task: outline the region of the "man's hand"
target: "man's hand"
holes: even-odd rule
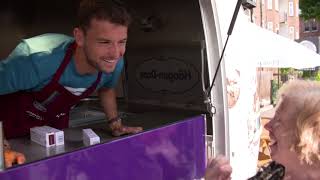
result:
[[[205,173],[205,180],[230,180],[231,178],[232,169],[230,165],[228,160],[224,157],[222,156],[218,156],[212,160],[209,161],[208,166]]]
[[[21,164],[25,163],[26,159],[24,155],[24,154],[17,152],[14,151],[10,149],[5,149],[4,151],[4,155],[5,167],[7,168],[12,167],[13,164],[18,163],[16,164]]]
[[[144,129],[141,127],[131,127],[122,125],[121,120],[117,120],[119,121],[115,121],[109,124],[110,129],[111,129],[113,137],[114,136],[119,136],[127,134],[135,134],[140,132]]]
[[[116,97],[116,93],[114,89],[112,88],[100,88],[99,93],[100,100],[104,110],[106,117],[113,118],[114,120],[114,117],[118,117],[117,108]],[[109,128],[111,129],[113,137],[114,136],[119,136],[127,134],[133,134],[141,132],[143,130],[142,127],[130,127],[122,125],[121,120],[122,119],[116,119],[116,121],[112,120],[111,122],[109,118]]]

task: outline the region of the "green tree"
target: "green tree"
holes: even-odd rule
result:
[[[300,16],[307,20],[315,18],[319,20],[320,20],[320,1],[318,0],[300,0],[299,2],[299,6],[301,10],[301,14]]]
[[[302,78],[305,79],[313,79],[314,77],[313,78],[313,73],[309,70],[305,70],[304,72],[303,70]]]
[[[316,81],[320,81],[320,72],[319,70],[316,74],[315,79]]]

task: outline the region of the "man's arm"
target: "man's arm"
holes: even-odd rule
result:
[[[36,72],[33,67],[30,56],[29,57],[30,52],[29,47],[24,43],[20,43],[10,54],[7,58],[0,60],[0,95],[12,93],[21,90],[29,89],[35,86],[34,81],[35,78],[32,78],[32,76],[36,76]]]
[[[117,108],[116,97],[116,93],[114,89],[112,88],[101,88],[98,92],[101,104],[103,108],[105,115],[106,113],[107,119],[117,118],[118,116]]]
[[[120,136],[126,134],[132,134],[138,133],[142,131],[142,127],[130,127],[122,125],[121,119],[118,116],[117,106],[116,99],[116,93],[114,89],[112,88],[101,88],[98,93],[99,95],[100,101],[104,111],[107,117],[108,122],[108,126],[110,127],[113,136]]]
[[[15,91],[30,89],[34,87],[38,84],[40,80],[38,74],[30,57],[24,56],[20,56],[16,57],[8,57],[10,58],[4,60],[0,60],[0,95],[2,95],[17,92]]]

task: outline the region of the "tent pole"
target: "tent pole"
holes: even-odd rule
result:
[[[280,68],[278,68],[278,90],[280,87]]]

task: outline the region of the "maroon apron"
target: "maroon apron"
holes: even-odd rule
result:
[[[74,95],[58,83],[60,78],[71,59],[71,58],[76,47],[76,43],[72,43],[68,48],[63,61],[54,75],[52,80],[41,90],[37,92],[33,92],[21,91],[10,94],[0,96],[0,121],[3,121],[4,133],[5,137],[8,138],[23,136],[28,134],[31,127],[47,125],[60,129],[68,127],[69,115],[70,108],[78,103],[82,99],[94,92],[101,78],[101,72],[99,72],[96,81],[85,91],[79,96]]]

